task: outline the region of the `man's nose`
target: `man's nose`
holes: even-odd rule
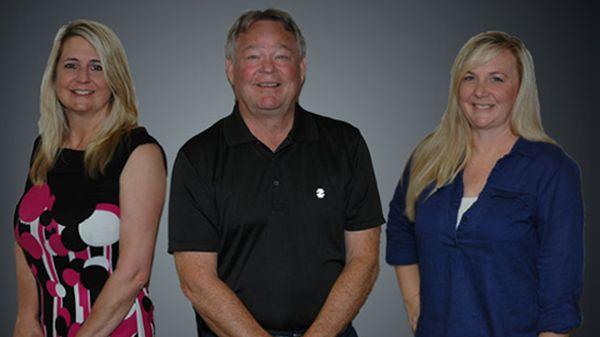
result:
[[[262,60],[260,69],[262,72],[266,72],[268,73],[273,71],[274,70],[273,61],[271,57],[266,57]]]

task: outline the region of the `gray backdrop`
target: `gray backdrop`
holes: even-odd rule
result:
[[[534,55],[545,129],[579,162],[583,170],[584,190],[587,211],[585,288],[581,303],[585,316],[584,325],[574,336],[600,336],[600,326],[592,305],[600,298],[600,271],[593,269],[600,257],[600,248],[592,241],[600,232],[596,225],[600,214],[598,210],[598,161],[592,133],[599,125],[597,102],[600,85],[599,57],[600,53],[600,6],[598,1],[530,4],[526,1],[473,2],[457,1],[411,3],[399,1],[214,1],[95,1],[11,1],[0,4],[0,20],[2,39],[0,94],[2,98],[0,145],[2,149],[0,218],[5,222],[0,228],[1,297],[0,312],[0,336],[10,336],[16,310],[16,292],[13,256],[12,216],[15,203],[22,192],[32,143],[37,131],[39,84],[53,37],[60,25],[75,18],[87,18],[101,21],[114,29],[125,45],[138,94],[141,111],[140,121],[163,145],[171,165],[177,150],[186,140],[230,112],[234,98],[225,78],[223,48],[226,32],[233,20],[245,10],[275,6],[290,11],[303,31],[308,44],[308,76],[301,98],[304,108],[333,117],[346,120],[360,128],[370,147],[385,211],[408,155],[417,142],[437,124],[446,103],[451,63],[459,48],[470,36],[485,30],[503,30],[521,37]],[[167,230],[165,210],[158,238],[151,288],[156,307],[157,336],[192,336],[194,329],[192,309],[180,291],[172,259],[166,252]],[[383,263],[382,270],[373,292],[354,323],[363,337],[411,336],[392,269]]]

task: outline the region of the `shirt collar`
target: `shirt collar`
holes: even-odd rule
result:
[[[225,140],[228,146],[234,146],[255,141],[257,140],[252,134],[243,120],[237,103],[236,103],[231,114],[224,119],[224,134]],[[318,130],[313,114],[304,110],[300,105],[296,104],[295,108],[294,123],[292,129],[289,134],[289,138],[295,142],[318,140]]]
[[[520,136],[517,141],[513,147],[511,151],[513,153],[518,153],[528,157],[534,156],[534,155],[536,151],[536,142],[531,141],[524,138]]]
[[[228,146],[234,146],[243,144],[251,142],[256,140],[244,122],[239,111],[238,103],[236,103],[231,114],[225,118],[223,127],[225,140]]]
[[[318,129],[316,123],[314,114],[311,113],[305,110],[298,104],[296,104],[295,111],[294,124],[290,133],[289,137],[294,141],[302,142],[303,141],[311,141],[318,140],[319,136]]]

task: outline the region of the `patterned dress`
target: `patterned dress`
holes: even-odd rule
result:
[[[124,166],[133,150],[141,144],[152,143],[159,144],[140,126],[123,137],[106,169],[105,175],[95,179],[87,178],[84,172],[84,151],[62,149],[54,167],[48,172],[46,184],[35,186],[28,179],[25,191],[15,210],[14,232],[17,243],[23,250],[38,287],[39,318],[46,336],[74,336],[89,314],[94,303],[108,278],[117,267],[119,248],[120,209],[119,204],[119,178]],[[154,336],[153,305],[148,295],[148,288],[143,288],[136,297],[133,305],[121,324],[111,333],[113,337]],[[38,139],[33,147],[38,147]]]

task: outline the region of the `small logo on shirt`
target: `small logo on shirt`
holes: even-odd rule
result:
[[[316,197],[319,199],[323,199],[325,196],[325,190],[323,188],[319,187],[318,189],[317,187],[315,194],[316,192]]]

